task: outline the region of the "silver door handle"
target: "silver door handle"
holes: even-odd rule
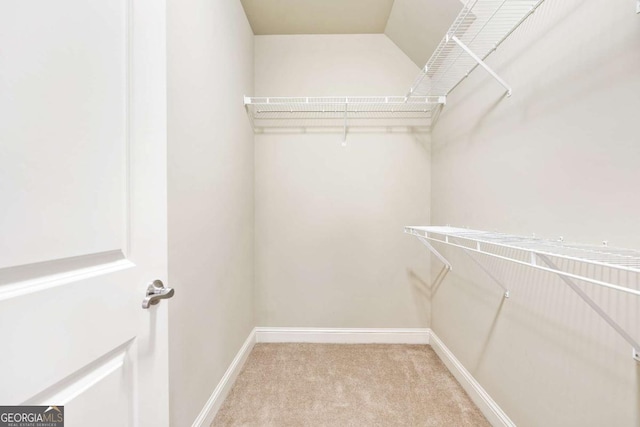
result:
[[[167,299],[173,297],[174,293],[175,293],[173,288],[165,288],[163,282],[160,280],[155,280],[147,286],[146,296],[142,303],[142,309],[148,309],[152,305],[156,305],[163,299]]]

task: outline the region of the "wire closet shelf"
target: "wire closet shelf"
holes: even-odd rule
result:
[[[255,132],[267,129],[298,128],[342,128],[346,139],[347,127],[407,127],[428,130],[436,119],[442,107],[446,102],[446,96],[478,66],[482,67],[511,93],[511,87],[495,73],[484,61],[544,0],[468,0],[429,60],[405,96],[342,97],[244,97],[244,104]]]
[[[413,97],[409,99],[402,96],[342,97],[245,97],[244,101],[245,107],[255,129],[305,127],[334,127],[343,128],[347,126],[428,126],[430,121],[433,108],[445,102],[443,97]],[[375,124],[370,121],[375,118]]]
[[[606,245],[589,245],[565,242],[562,238],[553,240],[444,226],[406,226],[404,232],[418,238],[445,266],[436,279],[440,283],[452,268],[448,260],[442,255],[432,243],[438,243],[458,248],[471,257],[505,292],[504,297],[509,298],[510,294],[506,287],[472,255],[481,254],[556,274],[567,285],[632,346],[634,359],[640,362],[640,344],[614,320],[585,292],[573,280],[577,280],[640,297],[640,290],[630,287],[593,278],[594,268],[581,268],[576,270],[567,268],[568,262],[637,274],[640,274],[640,250],[611,248]]]
[[[446,96],[462,82],[473,71],[480,65],[502,84],[510,95],[511,87],[483,62],[506,39],[542,4],[545,0],[468,0],[441,41],[423,69],[419,74],[408,92],[407,96]]]

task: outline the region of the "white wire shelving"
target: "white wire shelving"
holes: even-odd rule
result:
[[[408,98],[401,96],[341,97],[244,97],[244,104],[254,129],[281,128],[296,128],[333,127],[342,128],[345,134],[348,127],[354,126],[361,127],[371,126],[416,127],[428,127],[434,108],[444,103],[446,98],[436,96],[414,97]]]
[[[429,130],[446,101],[446,96],[478,66],[482,67],[502,84],[510,96],[512,88],[483,61],[545,0],[468,0],[426,65],[415,80],[406,96],[336,97],[244,97],[244,104],[255,132],[267,129],[324,128],[342,129],[345,140],[348,127],[408,127]]]
[[[579,273],[561,267],[566,261],[608,269],[640,274],[640,251],[635,250],[611,248],[605,245],[588,245],[565,242],[561,239],[551,240],[445,226],[406,226],[404,232],[417,238],[445,265],[436,279],[436,285],[443,281],[446,275],[452,268],[451,264],[436,248],[432,243],[440,243],[460,249],[485,271],[504,292],[504,297],[509,299],[510,293],[506,286],[491,273],[474,255],[481,254],[556,274],[566,284],[618,333],[632,346],[632,354],[635,360],[640,362],[640,344],[613,319],[574,282],[577,280],[640,297],[640,290],[632,287],[619,285],[594,278],[586,274],[591,269],[581,269]]]
[[[542,4],[545,0],[468,0],[427,63],[415,80],[406,96],[446,96],[454,89],[473,71],[480,65],[507,90],[507,94],[511,96],[511,87],[494,72],[484,61],[507,38]]]

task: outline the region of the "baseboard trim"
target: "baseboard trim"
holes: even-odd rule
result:
[[[438,337],[433,331],[427,328],[412,328],[404,329],[382,328],[298,328],[276,327],[256,327],[251,332],[213,392],[202,410],[191,427],[208,427],[212,422],[234,384],[248,357],[256,343],[319,343],[364,344],[370,343],[385,344],[430,344],[438,356],[491,424],[495,427],[517,427],[514,423]]]
[[[212,422],[234,384],[256,342],[256,336],[255,329],[253,329],[238,352],[220,381],[211,395],[200,413],[193,423],[192,427],[208,427]]]
[[[261,343],[325,343],[358,344],[372,343],[387,344],[429,344],[429,328],[410,328],[406,329],[388,328],[299,328],[277,327],[255,327],[256,342]]]
[[[497,427],[517,427],[514,423],[464,366],[446,346],[433,331],[430,331],[430,345],[451,373],[458,381],[492,426]]]

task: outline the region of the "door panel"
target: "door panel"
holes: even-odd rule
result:
[[[87,420],[91,420],[91,426],[124,426],[133,424],[134,416],[132,404],[134,379],[132,369],[135,353],[133,349],[134,343],[129,342],[91,365],[84,368],[79,372],[67,378],[40,395],[29,400],[27,404],[44,405],[51,401],[65,402],[66,423],[80,425]]]
[[[0,387],[0,401],[15,404],[32,399],[35,395],[81,370],[137,336],[137,326],[130,316],[124,315],[133,307],[140,308],[140,293],[128,292],[128,268],[120,272],[114,272],[53,287],[0,301],[0,322],[3,339],[12,345],[1,357],[0,376],[12,387]]]
[[[147,284],[155,279],[166,280],[166,145],[165,2],[152,0],[109,1],[93,0],[0,0],[0,245],[0,356],[0,401],[4,404],[65,405],[66,426],[111,425],[168,426],[167,300],[145,311],[141,307]]]
[[[128,6],[126,1],[107,2],[72,0],[50,2],[42,0],[3,1],[0,16],[0,124],[2,168],[0,172],[0,191],[4,202],[0,225],[3,230],[10,230],[21,239],[0,239],[0,268],[122,249],[125,226],[126,177],[128,82]]]
[[[113,366],[105,366],[104,375],[89,379],[94,380],[70,399],[65,407],[65,413],[68,413],[67,422],[71,425],[83,425],[83,421],[91,420],[91,427],[110,427],[131,425],[134,415],[131,403],[133,394],[132,385],[133,381],[124,362],[124,358],[116,360]]]

